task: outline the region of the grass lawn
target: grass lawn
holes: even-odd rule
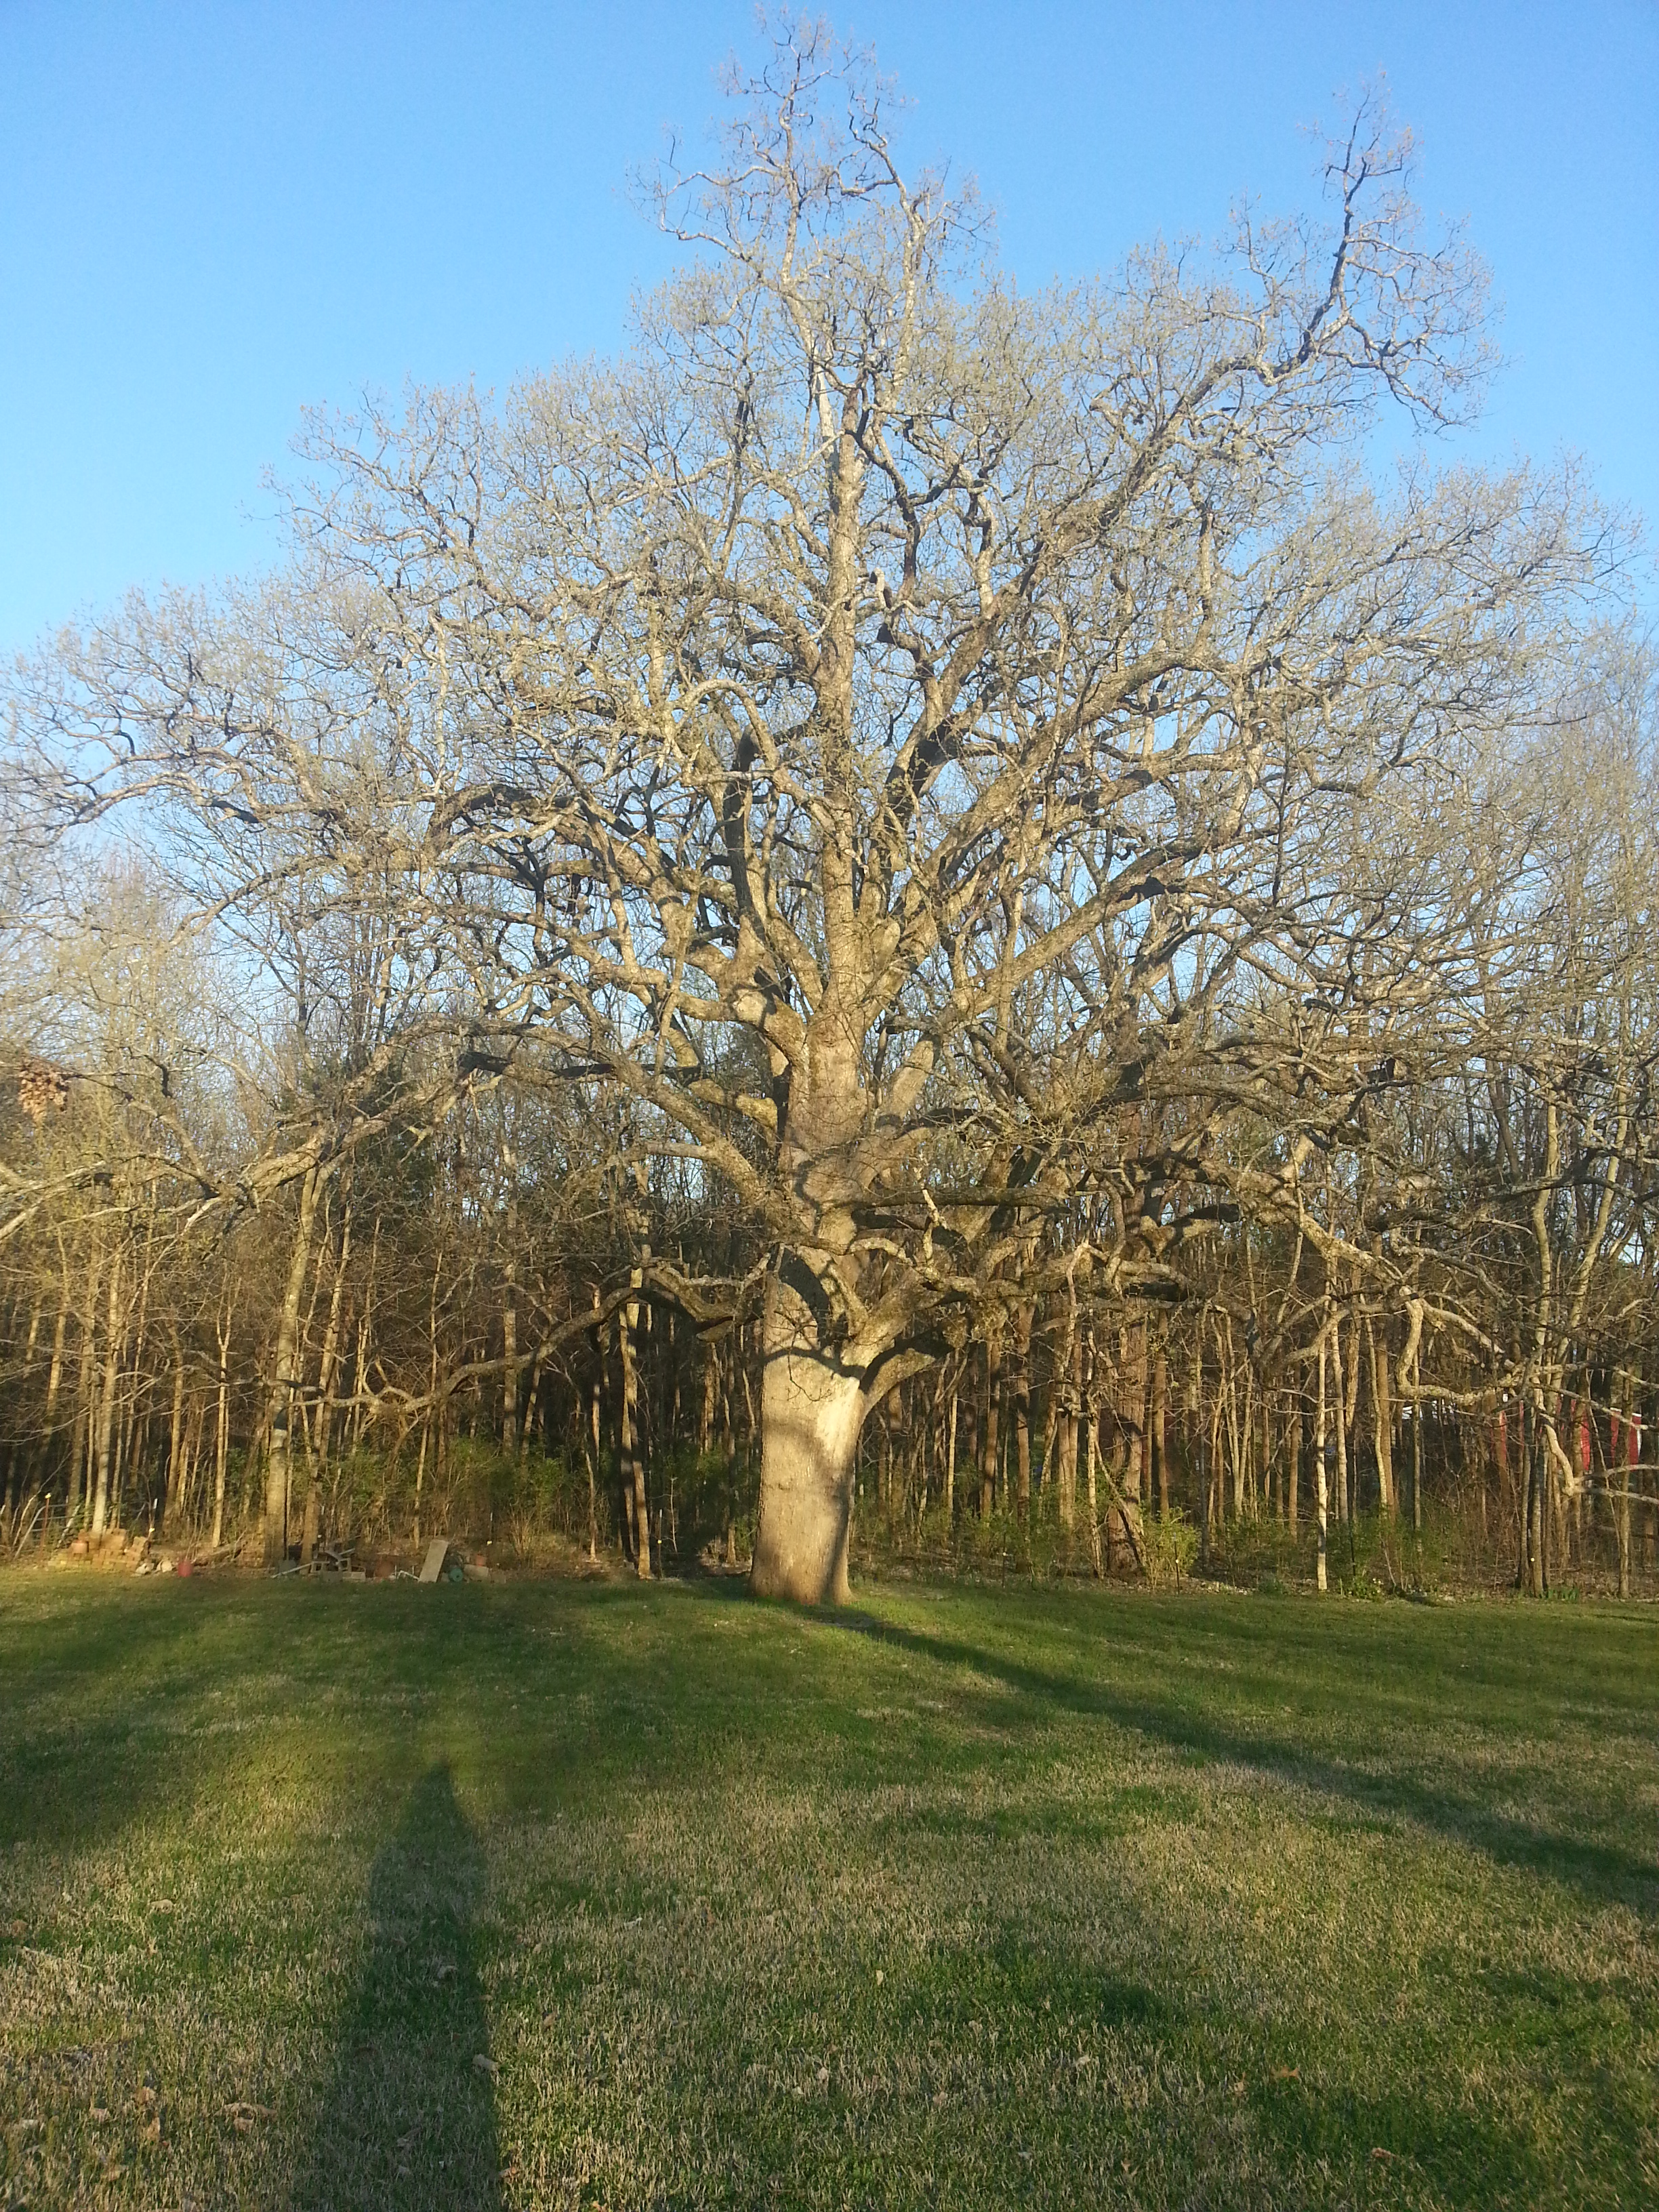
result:
[[[838,1620],[759,1607],[730,1585],[326,1586],[10,1574],[0,1589],[0,2207],[944,2206],[1638,2205],[1659,2203],[1659,1613],[1563,1605],[1430,1607],[1261,1596],[870,1589]]]

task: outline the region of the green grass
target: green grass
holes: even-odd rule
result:
[[[1613,1607],[1367,1605],[1264,1596],[867,1589],[836,1620],[757,1606],[729,1585],[123,1583],[61,1574],[0,1583],[0,2205],[385,2206],[1611,2205],[1658,2202],[1659,1617]]]

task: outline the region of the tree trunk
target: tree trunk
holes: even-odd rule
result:
[[[216,1551],[222,1540],[228,1443],[228,1353],[232,1312],[228,1301],[222,1325],[216,1324],[219,1356],[216,1433],[215,1489],[211,1546]]]
[[[712,1449],[715,1419],[718,1377],[717,1353],[713,1345],[705,1342],[702,1347],[702,1387],[698,1434],[699,1459],[708,1456]]]
[[[294,1402],[298,1380],[300,1305],[308,1265],[317,1205],[323,1177],[315,1165],[307,1171],[301,1182],[299,1217],[276,1339],[267,1449],[264,1524],[265,1565],[270,1571],[281,1564],[286,1553]]]
[[[1060,1422],[1057,1504],[1060,1523],[1068,1531],[1074,1528],[1076,1514],[1077,1474],[1080,1425],[1080,1411],[1084,1393],[1084,1346],[1081,1334],[1073,1329],[1071,1347],[1070,1372],[1066,1379],[1064,1403]]]
[[[1341,1340],[1341,1321],[1340,1314],[1332,1324],[1329,1334],[1332,1368],[1333,1407],[1335,1418],[1337,1516],[1340,1525],[1349,1517],[1347,1425]],[[1324,1465],[1322,1453],[1322,1474]]]
[[[88,1267],[84,1316],[82,1321],[77,1390],[70,1447],[66,1528],[80,1507],[85,1468],[87,1440],[92,1418],[97,1306],[102,1256],[100,1245],[94,1240]]]
[[[857,1443],[866,1412],[863,1377],[844,1367],[833,1351],[822,1346],[808,1304],[780,1269],[769,1274],[763,1325],[762,1462],[758,1525],[750,1579],[756,1594],[812,1604],[843,1603],[849,1595],[848,1553]]]
[[[517,1352],[517,1257],[510,1242],[515,1234],[515,1217],[510,1212],[508,1225],[509,1248],[506,1261],[502,1318],[503,1362],[504,1367],[501,1443],[503,1454],[510,1459],[516,1454],[519,1437],[519,1402]]]
[[[63,1369],[66,1327],[70,1301],[70,1291],[66,1271],[57,1315],[43,1419],[43,1434],[49,1437],[53,1431]]]
[[[1001,1386],[1001,1357],[1000,1336],[994,1336],[987,1344],[987,1416],[981,1443],[981,1519],[988,1522],[994,1511],[995,1480],[1000,1452],[1000,1423]]]
[[[527,1468],[532,1437],[536,1427],[541,1402],[544,1352],[539,1344],[532,1357],[528,1386],[525,1395],[519,1435],[518,1457],[520,1469]]]
[[[635,1535],[635,1567],[640,1578],[649,1579],[651,1573],[651,1540],[645,1465],[640,1429],[637,1368],[634,1351],[634,1338],[639,1324],[640,1304],[630,1301],[619,1317],[619,1342],[621,1370],[619,1452],[621,1478],[629,1504]]]
[[[1146,1419],[1147,1399],[1147,1362],[1144,1332],[1139,1327],[1121,1332],[1120,1374],[1117,1402],[1120,1425],[1126,1442],[1123,1487],[1129,1502],[1143,1509],[1150,1503],[1150,1476]]]
[[[947,1529],[954,1526],[955,1476],[959,1400],[957,1378],[950,1382],[945,1471],[944,1504]]]
[[[1085,1335],[1083,1395],[1083,1444],[1085,1496],[1089,1523],[1091,1562],[1095,1576],[1099,1577],[1103,1570],[1097,1478],[1097,1456],[1098,1449],[1098,1411],[1095,1384],[1096,1373],[1093,1336],[1091,1331]]]
[[[1518,1407],[1524,1489],[1526,1500],[1528,1589],[1536,1598],[1545,1595],[1545,1454],[1540,1444],[1536,1411],[1523,1395]]]
[[[1033,1310],[1029,1305],[1018,1309],[1015,1322],[1015,1361],[1012,1391],[1017,1477],[1015,1503],[1016,1517],[1022,1522],[1029,1519],[1031,1489],[1030,1410],[1030,1350]]]
[[[316,1455],[316,1474],[319,1479],[329,1462],[337,1370],[340,1364],[340,1323],[343,1287],[350,1255],[353,1208],[348,1197],[343,1210],[341,1246],[331,1288],[330,1305],[319,1365]]]
[[[600,1385],[597,1370],[588,1381],[586,1397],[584,1430],[584,1453],[586,1462],[588,1483],[589,1562],[597,1561],[597,1492],[598,1472],[601,1454]]]
[[[195,1480],[200,1453],[201,1437],[205,1418],[205,1401],[198,1397],[193,1401],[187,1419],[180,1489],[180,1528],[198,1526],[195,1510]]]
[[[120,1346],[118,1285],[120,1276],[120,1252],[118,1245],[112,1259],[107,1304],[107,1335],[103,1381],[99,1411],[95,1486],[91,1527],[94,1535],[103,1534],[108,1522],[112,1449]]]
[[[1298,1521],[1303,1407],[1300,1386],[1293,1389],[1287,1425],[1286,1524],[1293,1539],[1296,1534]]]
[[[318,1468],[313,1465],[306,1485],[301,1527],[301,1559],[302,1565],[309,1565],[313,1558],[320,1534],[320,1507],[322,1484]]]
[[[1380,1346],[1370,1322],[1366,1323],[1370,1352],[1375,1428],[1375,1444],[1378,1472],[1380,1511],[1385,1518],[1393,1518],[1395,1509],[1392,1456],[1393,1424],[1392,1390],[1385,1325]]]
[[[1412,1397],[1411,1401],[1413,1514],[1414,1533],[1420,1536],[1422,1527],[1422,1502],[1424,1462],[1424,1403],[1420,1392],[1420,1355],[1414,1355],[1412,1371]]]
[[[367,1414],[367,1356],[372,1323],[382,1225],[381,1216],[377,1212],[371,1247],[371,1255],[358,1328],[351,1426],[351,1441],[354,1452],[361,1443]],[[439,1458],[442,1456],[444,1428],[441,1420],[436,1443]],[[434,1273],[434,1286],[442,1260],[441,1249]]]
[[[1316,1577],[1318,1591],[1324,1593],[1328,1586],[1328,1486],[1326,1449],[1327,1407],[1327,1363],[1326,1333],[1322,1331],[1318,1344],[1315,1437],[1316,1471],[1316,1508],[1317,1537]],[[1340,1368],[1338,1390],[1340,1398]]]
[[[179,1509],[182,1486],[184,1434],[184,1364],[182,1352],[175,1341],[173,1389],[171,1413],[168,1458],[162,1505],[161,1525],[164,1528]]]

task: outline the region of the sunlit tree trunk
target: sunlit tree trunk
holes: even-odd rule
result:
[[[630,1300],[620,1314],[618,1334],[621,1370],[619,1451],[623,1482],[630,1503],[635,1539],[636,1571],[641,1579],[651,1578],[651,1538],[644,1458],[640,1431],[640,1410],[635,1340],[641,1310],[638,1302]]]
[[[1089,1524],[1091,1564],[1097,1577],[1103,1569],[1097,1476],[1099,1413],[1097,1388],[1094,1340],[1092,1331],[1085,1332],[1083,1394],[1083,1442],[1085,1496]]]
[[[1370,1321],[1366,1324],[1374,1417],[1375,1446],[1378,1472],[1380,1510],[1384,1516],[1392,1519],[1395,1508],[1392,1453],[1393,1431],[1393,1406],[1386,1330],[1380,1346]]]
[[[63,1266],[63,1279],[55,1324],[45,1404],[43,1427],[46,1437],[50,1437],[54,1433],[58,1402],[60,1391],[67,1322],[71,1304],[71,1290],[66,1257]]]
[[[80,1341],[76,1403],[70,1446],[66,1523],[72,1521],[80,1507],[85,1479],[88,1436],[92,1424],[97,1311],[102,1261],[102,1243],[94,1236],[88,1264],[84,1306],[80,1324]]]
[[[286,1554],[295,1403],[300,1379],[300,1307],[310,1259],[316,1211],[323,1179],[320,1169],[313,1165],[301,1178],[298,1219],[278,1324],[268,1421],[264,1513],[264,1553],[268,1571],[279,1565]]]
[[[1059,1522],[1069,1532],[1075,1525],[1080,1413],[1083,1394],[1084,1348],[1081,1335],[1073,1326],[1061,1414],[1059,1425],[1057,1503]]]
[[[1317,1347],[1317,1391],[1316,1405],[1315,1437],[1316,1480],[1316,1577],[1318,1591],[1325,1593],[1328,1584],[1328,1487],[1326,1448],[1327,1412],[1327,1330],[1322,1330]]]
[[[1333,1409],[1335,1418],[1337,1516],[1340,1524],[1347,1522],[1349,1509],[1347,1436],[1348,1427],[1346,1413],[1345,1378],[1341,1342],[1341,1317],[1340,1314],[1334,1318],[1328,1331],[1332,1366]]]
[[[515,1218],[510,1211],[508,1224],[508,1249],[505,1263],[505,1279],[502,1310],[503,1375],[501,1439],[502,1452],[511,1458],[517,1451],[520,1415],[517,1357],[517,1258],[513,1242],[515,1232]]]
[[[947,1528],[954,1526],[955,1510],[955,1476],[961,1377],[952,1370],[948,1377],[948,1404],[947,1407],[944,1489],[944,1510]]]
[[[222,1544],[229,1432],[228,1409],[228,1355],[234,1293],[228,1293],[222,1316],[216,1316],[216,1332],[218,1352],[217,1390],[216,1434],[214,1507],[210,1543],[215,1551]]]
[[[162,1504],[161,1526],[166,1527],[179,1507],[183,1469],[185,1372],[183,1353],[175,1336],[173,1352],[173,1386],[169,1430],[169,1447]]]
[[[118,1291],[121,1274],[121,1249],[118,1243],[112,1256],[108,1286],[105,1364],[99,1413],[96,1457],[96,1480],[91,1524],[94,1535],[104,1534],[109,1516],[112,1454],[122,1334]]]
[[[1033,1310],[1028,1304],[1018,1306],[1015,1316],[1012,1396],[1016,1470],[1015,1514],[1022,1523],[1029,1519],[1031,1493],[1030,1359]]]
[[[823,1345],[802,1291],[776,1273],[769,1278],[763,1324],[762,1431],[763,1479],[760,1523],[751,1576],[757,1593],[814,1603],[842,1603],[849,1593],[848,1566],[856,1452],[866,1410],[861,1373],[848,1371],[839,1357]]]

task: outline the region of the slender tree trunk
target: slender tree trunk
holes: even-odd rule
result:
[[[641,1437],[637,1367],[634,1347],[640,1315],[639,1303],[631,1301],[623,1309],[618,1333],[621,1365],[620,1435],[621,1470],[624,1490],[630,1501],[635,1536],[636,1572],[641,1579],[651,1578],[651,1539],[644,1459]]]
[[[211,1548],[216,1551],[222,1543],[228,1445],[228,1352],[234,1297],[228,1298],[222,1322],[215,1322],[219,1356],[216,1408],[214,1509],[210,1541]]]
[[[360,1447],[367,1419],[367,1360],[372,1324],[382,1223],[377,1212],[372,1241],[370,1259],[358,1328],[351,1425],[352,1450]],[[444,1428],[441,1419],[437,1442],[438,1462],[442,1463]],[[442,1255],[441,1250],[438,1266],[441,1269]]]
[[[1537,1414],[1528,1396],[1523,1394],[1518,1406],[1524,1491],[1526,1496],[1528,1588],[1533,1597],[1542,1597],[1546,1590],[1545,1454],[1539,1443]]]
[[[298,1221],[278,1327],[271,1390],[266,1459],[264,1525],[265,1565],[270,1571],[283,1563],[287,1547],[294,1405],[299,1382],[299,1311],[310,1257],[316,1210],[324,1177],[314,1165],[307,1170],[301,1181]]]
[[[1315,1437],[1316,1472],[1316,1528],[1317,1534],[1316,1577],[1318,1591],[1324,1594],[1328,1586],[1328,1489],[1326,1449],[1327,1403],[1327,1331],[1322,1329],[1318,1342]],[[1338,1389],[1340,1398],[1340,1365]]]
[[[1340,1525],[1347,1520],[1349,1505],[1348,1482],[1347,1423],[1346,1417],[1345,1379],[1341,1346],[1341,1318],[1340,1313],[1334,1320],[1328,1331],[1332,1365],[1333,1408],[1335,1417],[1337,1516]]]
[[[422,1510],[424,1472],[435,1411],[430,1409],[422,1428],[414,1486],[411,1539],[412,1546],[418,1551],[422,1542]]]
[[[1085,1376],[1083,1389],[1083,1441],[1085,1496],[1088,1517],[1092,1569],[1097,1578],[1103,1571],[1097,1476],[1099,1412],[1097,1393],[1093,1335],[1091,1330],[1085,1338]]]
[[[1000,1456],[1000,1435],[1001,1381],[1001,1351],[1000,1333],[992,1334],[986,1346],[987,1383],[987,1414],[981,1442],[981,1520],[989,1522],[994,1509],[994,1486]]]
[[[307,1468],[301,1521],[301,1563],[308,1567],[313,1562],[319,1539],[322,1479],[320,1465],[313,1459]]]
[[[1422,1500],[1424,1463],[1424,1405],[1420,1392],[1420,1354],[1414,1354],[1413,1361],[1411,1414],[1412,1448],[1413,1513],[1414,1533],[1420,1536],[1422,1527]]]
[[[1303,1414],[1302,1390],[1299,1385],[1292,1389],[1287,1423],[1286,1482],[1286,1525],[1293,1540],[1297,1530],[1299,1510],[1299,1487]]]
[[[1358,1445],[1358,1403],[1362,1370],[1359,1317],[1357,1310],[1350,1321],[1346,1388],[1341,1395],[1340,1443],[1346,1465],[1345,1488],[1345,1518],[1351,1521],[1357,1516],[1359,1504],[1359,1459]],[[1336,1340],[1340,1339],[1340,1326],[1339,1322]]]
[[[536,1425],[541,1395],[544,1359],[543,1348],[538,1345],[532,1360],[529,1384],[523,1405],[519,1438],[518,1455],[520,1470],[527,1468],[532,1436]]]
[[[168,1458],[163,1498],[161,1524],[165,1528],[179,1507],[184,1435],[184,1363],[182,1351],[175,1340],[173,1390],[171,1413]]]
[[[183,1468],[180,1486],[180,1528],[193,1528],[198,1525],[196,1507],[195,1480],[199,1461],[202,1432],[205,1418],[205,1401],[198,1396],[193,1400],[187,1417]]]
[[[714,1345],[705,1343],[702,1348],[702,1385],[698,1431],[698,1449],[700,1459],[707,1456],[712,1449],[715,1418],[718,1377],[717,1355]]]
[[[587,1462],[589,1520],[589,1562],[597,1562],[597,1475],[601,1453],[601,1420],[599,1378],[596,1371],[587,1385],[585,1449]],[[728,1558],[731,1551],[731,1517],[729,1508],[726,1515]]]
[[[1620,1599],[1628,1599],[1632,1593],[1632,1518],[1630,1469],[1621,1428],[1620,1447],[1614,1453],[1611,1474],[1615,1490],[1616,1537],[1618,1555],[1618,1588]]]
[[[1121,1422],[1127,1442],[1123,1487],[1129,1502],[1142,1509],[1150,1503],[1150,1471],[1146,1425],[1148,1381],[1146,1351],[1144,1330],[1138,1325],[1121,1334],[1121,1359],[1118,1399]]]
[[[1380,1346],[1371,1324],[1368,1320],[1366,1332],[1370,1358],[1375,1431],[1375,1446],[1378,1471],[1380,1510],[1384,1518],[1392,1519],[1395,1508],[1392,1454],[1393,1426],[1392,1392],[1386,1329]]]
[[[106,1358],[99,1415],[95,1488],[92,1519],[92,1534],[100,1536],[108,1524],[112,1443],[122,1331],[118,1294],[121,1270],[121,1253],[118,1243],[112,1256],[107,1298]]]
[[[1059,1476],[1056,1498],[1059,1521],[1068,1532],[1075,1527],[1078,1465],[1084,1374],[1084,1348],[1081,1335],[1073,1327],[1071,1332],[1069,1371],[1066,1379],[1066,1395],[1060,1419],[1059,1440]]]
[[[1033,1315],[1030,1306],[1021,1306],[1017,1311],[1015,1322],[1012,1401],[1017,1476],[1015,1505],[1016,1516],[1022,1523],[1029,1519],[1031,1492],[1030,1383],[1030,1349]]]
[[[506,1263],[502,1320],[504,1373],[501,1438],[502,1452],[511,1459],[516,1453],[519,1433],[517,1345],[517,1255],[510,1244]],[[514,1220],[509,1217],[509,1239],[514,1234]]]
[[[340,1250],[334,1274],[319,1365],[315,1480],[320,1480],[329,1462],[331,1443],[332,1417],[336,1401],[336,1379],[340,1363],[340,1328],[343,1288],[349,1261],[352,1230],[352,1203],[348,1196],[343,1208]]]
[[[944,1499],[945,1512],[947,1528],[954,1526],[955,1509],[955,1476],[959,1398],[958,1378],[952,1378],[949,1384]]]
[[[92,1397],[95,1364],[95,1341],[98,1295],[100,1283],[102,1253],[100,1243],[94,1237],[88,1270],[85,1305],[81,1324],[77,1388],[70,1448],[66,1527],[80,1508],[85,1471],[87,1443],[92,1419]]]
[[[70,1304],[70,1291],[66,1273],[57,1314],[44,1411],[43,1432],[49,1438],[53,1433],[63,1370],[66,1326]]]

